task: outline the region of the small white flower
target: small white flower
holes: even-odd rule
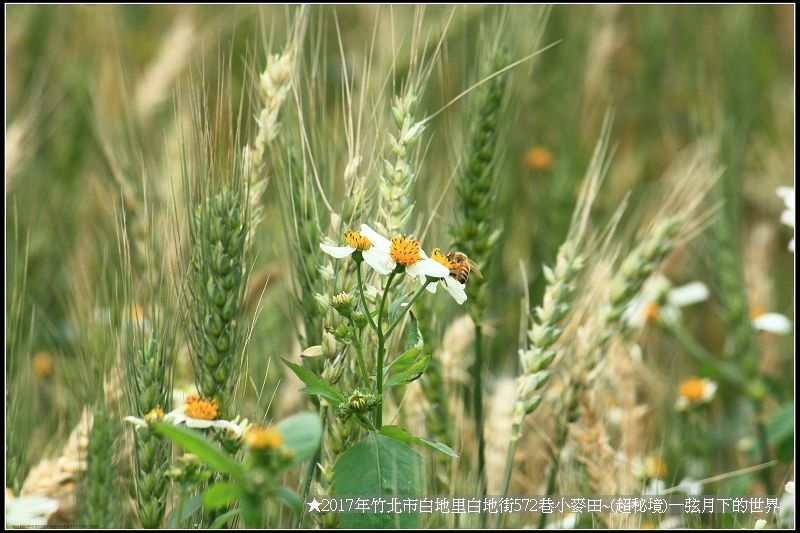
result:
[[[678,387],[678,397],[675,404],[675,409],[679,411],[683,411],[687,409],[692,405],[706,404],[712,401],[715,395],[717,388],[717,383],[712,380],[705,378],[690,377],[684,380]]]
[[[152,409],[142,418],[132,416],[128,416],[124,418],[125,421],[133,424],[137,430],[149,427],[151,423],[163,420],[165,416],[164,412],[160,406],[157,406]]]
[[[791,321],[784,315],[777,313],[764,313],[755,317],[752,322],[754,328],[760,331],[764,331],[780,335],[790,334],[792,327]]]
[[[683,492],[689,496],[697,496],[702,495],[703,485],[692,478],[688,476],[681,480],[677,487],[681,492]]]
[[[759,529],[764,529],[767,523],[765,519],[759,519],[755,521],[754,529],[761,530]]]
[[[46,526],[49,516],[58,510],[59,504],[57,500],[43,496],[37,495],[28,495],[15,497],[10,489],[6,489],[5,518],[5,522],[6,526],[19,527],[41,527]]]
[[[692,282],[675,288],[665,276],[658,275],[647,282],[640,295],[632,300],[623,313],[623,318],[630,327],[641,328],[649,322],[661,321],[668,324],[680,322],[680,308],[706,301],[709,297],[709,290],[703,282]]]
[[[779,187],[776,192],[779,197],[781,197],[784,201],[786,208],[781,215],[781,222],[795,230],[795,212],[794,191],[794,187]],[[788,249],[794,254],[794,236],[788,245]]]
[[[367,264],[380,274],[385,275],[390,273],[395,268],[396,264],[391,258],[389,241],[375,232],[366,225],[362,225],[362,232],[355,232],[349,229],[345,233],[346,246],[336,246],[324,243],[320,243],[320,248],[327,254],[338,259],[351,256],[354,252],[359,251]]]

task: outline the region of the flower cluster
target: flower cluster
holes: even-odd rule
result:
[[[360,231],[347,230],[344,235],[346,244],[342,246],[321,243],[320,248],[327,254],[335,258],[342,258],[353,256],[356,261],[364,261],[377,273],[383,275],[403,271],[410,278],[423,284],[428,284],[427,289],[434,294],[438,285],[442,284],[445,289],[459,304],[463,304],[467,297],[463,285],[451,275],[453,267],[445,255],[438,248],[433,250],[430,258],[422,249],[419,242],[404,235],[395,236],[390,239],[381,235],[366,224],[362,224]],[[439,281],[436,283],[430,283],[431,279]]]

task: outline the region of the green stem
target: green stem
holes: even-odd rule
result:
[[[317,465],[320,459],[322,451],[322,445],[318,446],[313,458],[308,465],[304,477],[301,487],[300,498],[302,502],[306,501],[310,487],[317,469]],[[324,434],[327,419],[328,409],[321,406],[319,409],[321,413],[321,420]],[[295,528],[300,529],[305,510],[305,506],[303,506],[298,514]]]
[[[472,374],[474,385],[473,398],[473,414],[475,422],[478,444],[478,470],[479,488],[481,496],[485,496],[487,488],[485,466],[485,444],[483,432],[484,424],[482,382],[483,355],[482,348],[482,329],[480,323],[476,322],[475,327],[475,359],[472,369]]]
[[[578,399],[580,394],[577,390],[572,389],[567,416],[560,419],[560,423],[557,432],[557,440],[554,450],[550,472],[549,472],[545,496],[550,497],[554,494],[556,482],[560,465],[560,458],[562,450],[566,443],[569,425],[577,417]],[[539,518],[538,529],[544,529],[549,515],[545,513],[541,513]],[[576,387],[582,389],[581,384]]]
[[[361,339],[359,327],[352,318],[350,321],[351,326],[354,328],[355,338],[355,342],[354,344],[357,355],[357,363],[360,371],[365,381],[365,386],[369,389],[369,376],[367,372],[362,350],[361,347]]]
[[[662,327],[673,335],[684,347],[689,355],[700,363],[709,367],[720,377],[733,384],[744,389],[746,388],[746,383],[736,367],[724,361],[721,361],[716,358],[692,336],[690,332],[679,323],[672,324],[663,324]]]
[[[385,340],[386,334],[384,334],[382,329],[384,309],[387,297],[393,280],[398,271],[392,271],[389,275],[381,300],[378,313],[378,319],[376,331],[378,337],[377,350],[376,381],[376,396],[381,397],[375,408],[375,426],[379,431],[382,426],[382,410],[383,404],[382,400],[383,384],[383,369],[385,350]]]
[[[356,271],[357,283],[360,296],[361,304],[364,312],[368,320],[369,324],[376,333],[378,333],[378,329],[366,305],[366,300],[363,289],[363,284],[360,272],[360,267],[361,261],[356,259]]]
[[[411,309],[413,304],[422,294],[431,281],[426,281],[425,285],[422,286],[414,295],[410,301],[400,313],[399,315],[389,327],[384,335],[388,337],[388,336],[399,324],[405,315],[406,312]]]

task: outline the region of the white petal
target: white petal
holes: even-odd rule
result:
[[[782,212],[780,219],[782,223],[792,228],[795,228],[795,214],[793,210],[787,210]]]
[[[709,290],[705,284],[701,282],[693,282],[671,289],[668,294],[668,302],[678,307],[683,307],[705,301],[709,298]]]
[[[435,294],[438,286],[438,283],[431,283],[426,286],[426,290],[431,293]],[[421,285],[425,285],[427,281],[424,277],[419,277],[419,281]]]
[[[713,398],[717,389],[717,383],[709,379],[702,379],[704,386],[702,400],[704,402],[710,402]]]
[[[781,335],[790,333],[792,328],[790,320],[784,315],[777,313],[766,313],[756,317],[753,321],[753,326],[758,330],[765,331]]]
[[[788,250],[792,252],[793,254],[795,251],[795,241],[794,236],[789,243],[788,248]]]
[[[382,236],[366,224],[362,224],[360,233],[369,239],[373,246],[388,252],[390,248],[391,244],[390,240]]]
[[[645,300],[641,297],[635,297],[630,302],[623,312],[623,319],[631,328],[639,328],[644,326],[646,321],[644,315]]]
[[[793,208],[794,206],[794,187],[777,187],[776,194],[783,199],[787,206]]]
[[[323,243],[320,243],[320,248],[327,254],[335,258],[343,258],[349,256],[353,253],[355,249],[349,246],[334,246]]]
[[[219,420],[212,423],[214,427],[233,432],[236,437],[241,437],[243,430],[240,426],[230,421],[224,420]]]
[[[186,427],[193,428],[197,428],[204,429],[215,425],[216,421],[202,419],[198,419],[187,417],[185,417],[185,423]]]
[[[467,295],[465,291],[465,286],[456,280],[448,276],[444,280],[444,284],[447,291],[454,299],[459,305],[463,304],[467,299]]]
[[[431,259],[425,258],[412,265],[406,267],[406,273],[413,278],[428,276],[435,278],[443,278],[449,276],[449,271],[443,264]]]
[[[367,264],[380,274],[385,275],[389,274],[396,267],[396,263],[388,252],[375,246],[373,246],[361,254]]]
[[[148,427],[148,426],[147,422],[143,419],[131,416],[124,417],[124,421],[131,423],[137,428]]]

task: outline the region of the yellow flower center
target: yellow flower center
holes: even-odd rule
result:
[[[705,384],[703,380],[695,377],[691,377],[682,382],[679,387],[679,395],[685,398],[691,402],[698,402],[703,399],[705,391]]]
[[[450,271],[453,267],[452,265],[445,255],[440,252],[442,251],[438,248],[435,248],[431,254],[431,259],[435,260],[444,266]]]
[[[146,414],[144,418],[146,422],[150,423],[161,420],[164,416],[164,412],[160,405],[158,405],[152,409]]]
[[[546,147],[539,146],[531,149],[525,154],[525,163],[531,170],[546,170],[551,166],[553,159],[553,153]]]
[[[659,317],[660,313],[660,304],[654,301],[648,303],[644,306],[643,313],[645,319],[648,323],[652,323],[656,321]]]
[[[370,240],[366,237],[360,234],[360,232],[355,232],[349,229],[345,233],[345,238],[348,245],[353,248],[360,251],[365,251],[371,248],[372,244]]]
[[[40,351],[35,354],[32,361],[32,365],[35,375],[41,378],[49,377],[53,373],[54,361],[53,357],[48,351]]]
[[[763,308],[758,306],[756,306],[751,309],[750,316],[751,320],[754,320],[760,316],[765,314],[766,312],[767,311]]]
[[[214,420],[218,414],[218,406],[216,400],[212,399],[204,399],[197,395],[193,395],[186,399],[186,407],[184,414],[188,417],[196,419],[209,420]]]
[[[144,317],[144,309],[139,305],[135,303],[130,305],[130,317],[132,321],[137,322],[141,321]]]
[[[266,449],[276,449],[282,445],[283,440],[279,432],[272,428],[265,428],[261,426],[251,426],[245,433],[243,439],[248,448],[261,450]]]
[[[409,266],[415,264],[421,259],[419,242],[404,236],[399,236],[391,238],[390,254],[393,259],[399,264],[403,266]]]
[[[648,456],[645,461],[645,468],[644,466],[645,475],[650,478],[661,478],[667,474],[667,467],[664,461],[659,456]]]

